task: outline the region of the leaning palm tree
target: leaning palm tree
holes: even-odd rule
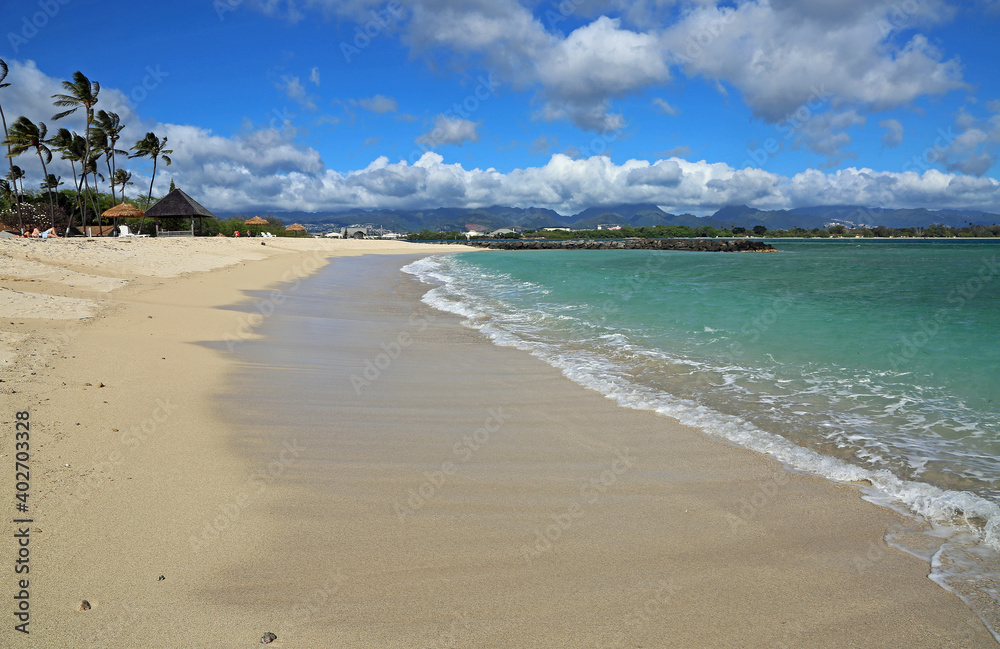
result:
[[[5,143],[10,149],[9,157],[18,156],[33,148],[39,157],[42,167],[44,178],[48,179],[47,163],[52,161],[52,154],[46,139],[47,127],[44,122],[34,123],[26,117],[21,116],[12,125]],[[47,188],[50,205],[50,215],[52,227],[55,227],[54,205],[51,188]]]
[[[119,115],[113,112],[108,112],[101,110],[96,113],[95,133],[100,135],[97,137],[105,143],[103,147],[112,184],[112,202],[115,202],[116,154],[127,155],[126,151],[116,149],[117,142],[121,137],[121,133],[125,126],[121,123]]]
[[[147,209],[151,200],[152,189],[155,178],[157,160],[162,158],[168,167],[172,162],[167,154],[173,153],[173,150],[165,149],[168,138],[164,137],[162,141],[152,132],[148,132],[143,140],[138,141],[131,149],[136,152],[130,156],[130,158],[141,157],[148,157],[152,159],[153,167],[147,200]],[[144,215],[140,222],[140,233],[144,222]]]
[[[19,228],[23,233],[23,220],[21,212],[20,199],[20,193],[17,189],[16,179],[12,179],[14,198],[19,224]],[[4,60],[0,59],[0,89],[11,86],[11,83],[3,83],[8,73],[9,69]],[[0,121],[3,127],[5,141],[9,136],[5,116],[2,109],[2,105],[0,105]],[[10,155],[10,147],[8,144],[8,159],[10,167],[10,175],[14,176],[14,171],[13,156]]]

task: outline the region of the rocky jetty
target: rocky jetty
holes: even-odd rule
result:
[[[599,239],[585,239],[565,240],[523,239],[471,240],[466,245],[502,250],[534,250],[538,249],[595,250],[630,249],[659,250],[677,250],[707,252],[778,252],[775,248],[769,244],[754,240],[740,239],[653,239],[631,238],[621,240]]]

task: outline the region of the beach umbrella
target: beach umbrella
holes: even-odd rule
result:
[[[103,212],[102,216],[115,220],[115,227],[119,218],[140,218],[144,216],[144,212],[131,203],[124,202]]]
[[[289,226],[286,229],[287,232],[305,232],[306,228],[302,225],[297,223]]]
[[[115,219],[122,218],[139,218],[143,216],[144,212],[131,203],[122,203],[103,212],[102,216]]]
[[[245,224],[249,226],[258,226],[253,228],[253,233],[259,234],[261,230],[259,226],[264,226],[268,225],[267,219],[258,216],[245,220]]]

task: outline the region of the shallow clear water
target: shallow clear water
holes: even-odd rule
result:
[[[958,531],[962,542],[1000,551],[1000,241],[869,241],[778,241],[779,254],[733,254],[662,251],[532,251],[444,255],[422,260],[403,269],[436,286],[424,298],[430,305],[462,315],[497,343],[526,349],[563,370],[568,377],[626,406],[655,410],[701,428],[707,433],[774,456],[790,467],[839,480],[872,482],[868,497]]]

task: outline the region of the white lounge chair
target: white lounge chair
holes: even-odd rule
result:
[[[119,237],[149,237],[149,234],[138,234],[132,233],[127,225],[123,224],[119,226],[120,233]]]

